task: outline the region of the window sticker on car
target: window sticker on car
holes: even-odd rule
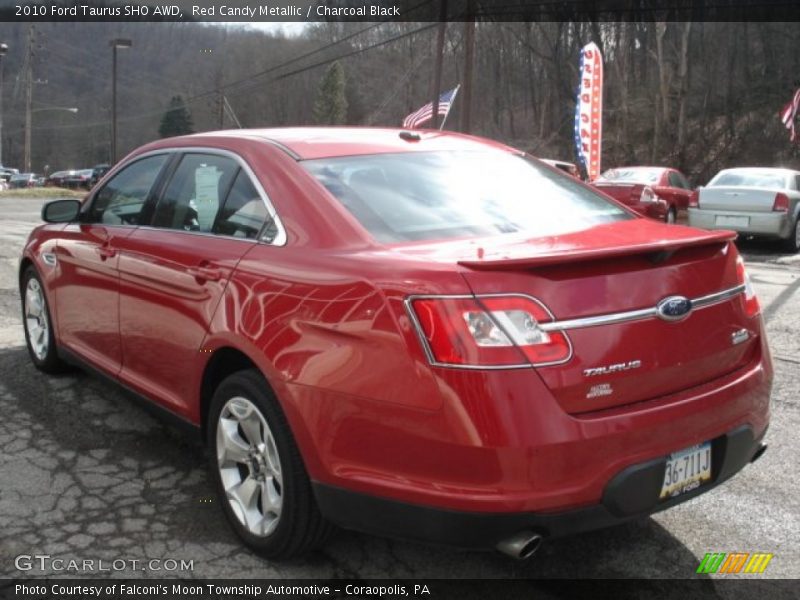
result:
[[[201,230],[207,231],[211,229],[219,207],[219,182],[222,172],[215,166],[210,167],[202,166],[195,171],[195,194],[196,208],[198,215],[198,220]]]

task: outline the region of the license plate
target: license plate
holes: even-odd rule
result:
[[[745,228],[749,227],[749,217],[742,216],[738,216],[718,215],[715,219],[715,224],[719,226],[736,227]]]
[[[698,487],[711,479],[711,442],[695,445],[670,455],[667,461],[664,481],[660,495],[661,500],[677,496],[692,490]]]

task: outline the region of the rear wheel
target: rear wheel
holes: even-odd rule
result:
[[[665,222],[668,224],[672,224],[676,223],[677,219],[677,212],[675,206],[670,206],[665,216]]]
[[[784,249],[789,252],[796,253],[800,250],[800,218],[794,220],[794,225],[788,238],[783,241]]]
[[[280,559],[301,555],[321,545],[328,536],[332,528],[324,519],[317,508],[308,476],[284,415],[264,379],[258,371],[246,370],[231,375],[222,382],[215,393],[210,406],[208,440],[211,449],[210,466],[217,493],[230,524],[246,545],[265,557]]]
[[[25,334],[27,348],[32,361],[39,370],[51,374],[63,372],[68,367],[58,356],[52,322],[42,282],[36,270],[31,266],[24,272],[21,284],[22,308]]]

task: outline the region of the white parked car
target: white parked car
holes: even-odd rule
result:
[[[783,240],[787,250],[794,252],[800,251],[800,228],[797,223],[800,216],[800,171],[780,168],[735,168],[720,171],[708,184],[691,197],[689,211],[689,225],[702,228],[734,230],[742,234]]]

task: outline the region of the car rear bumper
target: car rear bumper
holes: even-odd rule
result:
[[[321,511],[328,519],[344,528],[398,538],[473,548],[493,548],[502,541],[521,532],[531,532],[547,538],[564,536],[611,526],[669,508],[706,492],[728,479],[761,454],[764,431],[757,439],[751,427],[744,425],[717,437],[712,442],[712,481],[677,497],[659,501],[659,494],[665,473],[666,457],[661,457],[629,466],[615,475],[606,485],[601,502],[594,505],[562,512],[546,513],[529,512],[513,513],[486,513],[449,510],[372,496],[318,483],[312,484]]]
[[[689,208],[689,226],[707,229],[724,229],[736,231],[745,234],[773,237],[785,239],[793,234],[791,219],[786,212],[757,212],[715,209]],[[738,225],[724,224],[717,225],[717,217],[738,217],[747,219],[747,224]]]

